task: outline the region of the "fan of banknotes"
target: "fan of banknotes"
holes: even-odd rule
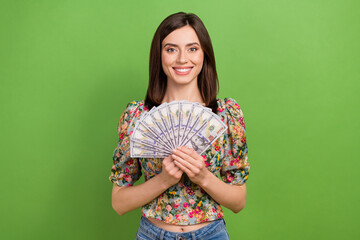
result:
[[[199,103],[184,101],[174,101],[169,103],[163,103],[157,107],[153,107],[150,111],[145,113],[135,122],[135,126],[132,134],[130,138],[130,147],[131,157],[144,158],[164,158],[171,154],[172,150],[179,146],[187,146],[194,149],[197,153],[201,154],[210,147],[212,143],[226,131],[227,127],[218,115],[214,114],[210,108],[204,107]]]

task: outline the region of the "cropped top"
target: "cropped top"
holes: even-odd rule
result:
[[[228,128],[202,155],[204,159],[206,167],[216,176],[221,176],[222,181],[228,184],[241,185],[247,181],[249,173],[250,167],[247,156],[247,147],[245,126],[243,114],[241,109],[234,99],[230,98],[217,99],[218,106],[217,113],[223,122],[227,124]],[[223,211],[220,205],[198,185],[190,181],[185,172],[180,181],[176,184],[172,186],[156,198],[142,207],[142,212],[143,216],[160,220],[166,223],[177,225],[191,225],[214,220],[224,217]],[[119,136],[119,141],[113,153],[113,164],[109,178],[110,182],[118,186],[131,186],[144,174],[145,182],[161,172],[162,166],[162,158],[130,158],[130,138],[136,121],[140,118],[141,114],[150,110],[144,105],[144,101],[133,101],[128,104],[124,112],[121,114],[117,129]]]

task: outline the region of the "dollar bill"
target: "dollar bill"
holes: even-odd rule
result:
[[[228,127],[224,124],[219,116],[213,113],[211,109],[203,106],[199,103],[184,101],[173,101],[175,102],[165,103],[153,108],[148,112],[143,113],[136,123],[132,134],[130,138],[131,156],[134,157],[161,158],[165,157],[171,154],[172,150],[178,146],[187,146],[193,148],[197,153],[201,154],[208,149],[211,145]]]
[[[184,141],[183,145],[186,146],[193,148],[197,153],[201,154],[209,148],[214,141],[226,131],[227,127],[220,119],[212,115],[209,118],[204,120],[201,125],[196,128],[193,128],[193,129],[190,135],[187,139],[188,140]]]
[[[173,136],[173,139],[172,137],[174,147],[175,147],[179,146],[178,139],[178,133],[177,129],[179,128],[179,103],[180,102],[176,101],[168,104],[167,105],[168,114],[171,128],[171,132]]]
[[[204,122],[207,119],[211,116],[211,114],[208,109],[205,108],[200,105],[193,105],[191,111],[187,120],[187,126],[184,130],[184,131],[181,142],[180,141],[180,146],[183,146],[185,141],[186,141],[190,138],[191,134],[190,133],[196,131]]]
[[[170,148],[175,148],[176,146],[174,142],[174,136],[172,127],[170,123],[170,119],[167,107],[168,104],[166,102],[158,107],[156,111],[155,111],[151,114],[154,120],[155,121],[156,121],[161,129],[161,131],[165,133],[166,135],[167,143]]]
[[[164,158],[168,156],[168,154],[166,153],[153,148],[149,147],[146,145],[133,141],[130,144],[131,157],[138,158]]]
[[[169,148],[165,142],[160,138],[159,138],[155,135],[142,124],[139,124],[135,129],[130,139],[131,141],[135,141],[146,145],[152,146],[167,152],[171,152],[171,148]]]
[[[145,148],[143,149],[151,150],[155,150],[159,152],[159,153],[163,153],[167,155],[170,155],[171,153],[172,152],[167,149],[168,148],[164,148],[161,144],[154,144],[147,142],[149,141],[143,140],[133,139],[132,142],[137,143],[139,147],[140,145]]]
[[[170,151],[171,151],[172,147],[169,147],[168,141],[166,137],[165,133],[161,132],[161,131],[155,123],[154,124],[150,115],[146,117],[136,125],[132,135],[133,140],[135,137],[139,140],[144,140],[144,138],[148,138],[148,143],[153,142],[157,142],[161,143],[162,146]]]

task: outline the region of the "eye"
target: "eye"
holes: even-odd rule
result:
[[[174,52],[176,50],[173,48],[169,48],[164,51],[168,52]]]
[[[189,51],[194,52],[198,50],[198,48],[194,47],[193,47],[189,49]]]

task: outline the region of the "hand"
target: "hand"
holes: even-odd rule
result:
[[[206,167],[205,165],[204,158],[193,150],[193,149],[186,147],[178,147],[177,149],[173,150],[173,152],[172,156],[175,161],[174,160],[175,165],[181,169],[182,171],[186,173],[191,181],[201,186],[203,185],[207,178],[209,171]]]
[[[183,172],[180,168],[176,166],[173,159],[171,155],[170,155],[162,160],[162,172],[160,173],[163,178],[163,181],[168,185],[166,186],[170,187],[174,185],[179,182],[182,176]]]

